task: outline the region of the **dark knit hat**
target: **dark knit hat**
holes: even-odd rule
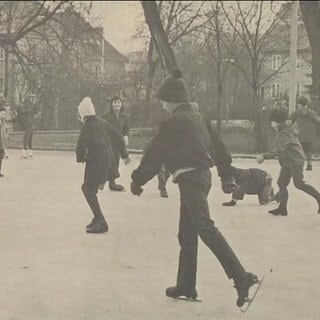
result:
[[[269,118],[270,122],[274,121],[278,123],[283,124],[288,118],[288,109],[283,107],[281,107],[276,109],[275,109],[270,112]]]
[[[163,81],[159,88],[157,93],[157,97],[161,100],[166,102],[179,103],[188,102],[188,95],[184,82],[181,80],[182,76],[182,72],[178,69],[173,69],[170,76]]]
[[[120,100],[121,101],[123,100],[118,96],[112,96],[110,100],[110,104],[112,105],[114,101]]]
[[[297,103],[303,105],[301,106],[306,106],[308,103],[308,99],[306,97],[302,96],[300,96],[299,98],[298,96]]]

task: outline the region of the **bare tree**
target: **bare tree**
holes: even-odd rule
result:
[[[271,7],[272,3],[269,1],[250,1],[242,2],[238,0],[231,3],[227,3],[220,1],[223,10],[228,22],[229,27],[236,32],[241,41],[241,45],[238,49],[244,53],[240,55],[233,50],[229,50],[231,56],[234,61],[234,65],[243,73],[244,77],[251,87],[252,95],[252,111],[255,124],[255,132],[257,141],[258,149],[262,150],[266,148],[266,136],[263,131],[262,109],[259,100],[259,91],[261,87],[287,64],[289,60],[284,60],[277,69],[266,75],[264,67],[269,51],[265,49],[270,42],[271,36],[279,24],[280,18],[277,14],[272,14]],[[249,68],[244,64],[243,56],[249,57]],[[226,48],[230,47],[230,41],[223,41]]]

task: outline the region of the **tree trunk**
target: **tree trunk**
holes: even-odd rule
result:
[[[151,36],[154,42],[154,44],[161,59],[161,61],[166,73],[177,66],[177,63],[175,58],[174,53],[169,43],[167,35],[165,32],[161,21],[160,14],[155,1],[140,1],[143,9],[146,22],[148,25]]]
[[[311,92],[317,99],[319,102],[320,98],[320,39],[319,35],[320,23],[320,6],[319,1],[300,1],[300,6],[304,23],[306,28],[307,33],[311,47],[312,57],[312,83],[313,81]]]

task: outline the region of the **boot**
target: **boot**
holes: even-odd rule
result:
[[[24,149],[22,150],[22,154],[21,158],[23,159],[27,159],[28,155],[28,150]]]
[[[256,275],[252,273],[247,272],[242,275],[242,276],[238,278],[234,281],[235,283],[234,287],[236,288],[238,295],[237,301],[236,303],[238,307],[241,307],[246,301],[248,297],[249,293],[249,288],[257,282],[258,282],[258,279]]]
[[[124,187],[121,185],[119,185],[114,182],[109,182],[109,189],[112,191],[116,191],[118,192],[125,191]]]
[[[162,189],[161,191],[160,189],[160,196],[163,198],[168,198],[168,194],[166,189]]]
[[[236,201],[232,199],[230,202],[225,202],[221,204],[224,206],[235,206],[236,205]]]
[[[306,170],[308,171],[312,171],[312,164],[307,164]]]
[[[93,218],[91,222],[85,227],[87,228],[91,228],[96,222],[97,221],[96,218]]]
[[[286,216],[288,215],[287,208],[278,207],[278,208],[268,211],[271,214],[275,216]]]
[[[86,232],[89,233],[103,233],[108,231],[108,225],[106,221],[102,220],[98,221],[96,221],[92,223],[92,225],[86,228]]]
[[[179,296],[184,296],[187,298],[196,299],[198,295],[197,296],[197,292],[195,288],[183,288],[176,286],[171,287],[167,288],[165,293],[167,297],[176,298],[181,297]]]

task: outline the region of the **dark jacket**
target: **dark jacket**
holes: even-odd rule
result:
[[[277,157],[281,166],[284,167],[300,166],[304,164],[304,160],[305,156],[301,145],[299,141],[298,135],[299,131],[298,127],[296,123],[285,123],[279,127],[279,131],[277,135],[276,142],[276,147],[272,150],[264,154],[263,157],[266,159],[271,159]]]
[[[269,174],[265,171],[257,168],[243,169],[232,167],[233,172],[233,176],[237,185],[240,186],[233,193],[232,198],[238,200],[242,200],[245,194],[251,194],[249,195],[259,194],[266,183]]]
[[[209,168],[216,164],[218,168],[219,175],[222,179],[231,177],[230,169],[230,165],[232,161],[231,157],[227,150],[208,120],[204,119],[199,113],[192,110],[191,106],[187,104],[181,104],[175,110],[170,118],[160,123],[158,132],[149,145],[140,163],[140,165],[132,174],[133,181],[139,185],[143,185],[158,173],[163,163],[172,175],[176,170],[188,167],[197,168]]]
[[[125,148],[123,137],[109,124],[106,121],[95,116],[89,116],[86,120],[84,125],[80,133],[77,145],[76,154],[76,158],[77,162],[86,162],[85,175],[84,181],[91,186],[96,186],[104,183],[108,180],[114,178],[115,170],[114,157],[111,145],[112,141],[117,148],[122,158],[127,158],[128,154]]]
[[[320,124],[320,116],[314,111],[308,108],[304,108],[306,109],[300,109],[294,112],[290,115],[289,119],[296,122],[298,124],[299,130],[299,138],[300,142],[304,142],[311,143],[316,139],[316,130],[315,126]]]
[[[19,108],[17,111],[17,115],[13,118],[7,121],[9,122],[13,122],[13,123],[17,122],[21,125],[22,129],[22,130],[26,130],[28,128],[33,127],[34,123],[34,120],[37,113],[37,109],[35,108],[31,109],[23,108]]]
[[[116,114],[114,112],[111,107],[109,112],[102,116],[103,119],[107,121],[117,130],[124,136],[126,135],[129,136],[129,125],[128,121],[122,112],[119,113],[119,117],[117,118]]]

